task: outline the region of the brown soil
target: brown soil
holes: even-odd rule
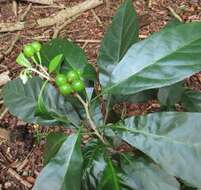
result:
[[[7,112],[0,122],[0,127],[3,127],[7,129],[11,132],[11,142],[4,141],[0,141],[0,189],[18,190],[31,189],[31,187],[27,187],[23,182],[33,185],[35,180],[43,165],[42,160],[44,140],[44,136],[47,132],[47,128],[41,128],[37,129],[33,126],[25,124],[12,116]],[[98,7],[94,9],[96,16],[101,20],[100,24],[91,10],[84,13],[60,32],[59,37],[66,37],[76,42],[82,47],[84,46],[84,49],[91,63],[95,63],[101,39],[102,39],[106,29],[110,23],[115,11],[120,4],[122,0],[110,0],[109,9],[104,5]],[[148,3],[150,2],[143,0],[133,0],[133,3],[140,17],[141,24],[140,35],[146,37],[152,33],[161,29],[172,17],[170,11],[167,7],[171,7],[186,22],[201,20],[201,4],[199,0],[152,0],[152,4],[149,8]],[[19,32],[20,36],[20,40],[15,45],[13,51],[8,55],[4,59],[0,64],[0,73],[9,70],[11,79],[17,77],[21,68],[14,62],[17,55],[21,50],[23,45],[35,39],[45,42],[49,40],[53,33],[54,27],[50,27],[46,28],[26,30]],[[35,4],[34,3],[26,18],[27,21],[45,17],[57,12],[58,8],[44,8]],[[12,10],[12,3],[6,2],[8,3],[0,3],[0,22],[15,22],[17,19]],[[153,109],[158,109],[157,102],[149,102],[148,104],[138,105],[128,105],[129,115],[137,115]],[[0,52],[3,53],[9,48],[15,33],[5,33],[0,35]],[[201,91],[201,75],[199,74],[188,79],[188,83],[194,88]],[[68,7],[84,1],[85,0],[61,0],[56,4]],[[19,0],[18,7],[18,16],[26,10],[28,3],[22,3]],[[34,134],[38,131],[41,136],[40,141],[36,142],[34,139]],[[0,104],[0,113],[4,110],[4,106]],[[85,40],[94,40],[93,42],[85,43]],[[61,130],[63,129],[57,128],[55,130]],[[14,176],[11,171],[14,170]],[[21,180],[18,179],[19,176]]]

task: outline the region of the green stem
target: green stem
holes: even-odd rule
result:
[[[25,69],[33,72],[34,72],[40,76],[44,78],[49,81],[52,81],[53,79],[43,73],[42,73],[36,69],[34,68],[29,68]]]
[[[39,64],[39,67],[44,74],[48,76],[49,76],[49,74],[41,64]]]
[[[36,65],[38,65],[38,63],[33,55],[31,58]]]
[[[89,105],[88,102],[85,102],[80,95],[76,93],[75,95],[81,103],[83,106],[85,110],[87,119],[88,119],[91,129],[95,132],[96,135],[106,146],[107,144],[101,135],[96,128],[97,128],[91,117],[89,109]]]
[[[39,63],[38,63],[33,55],[31,58],[36,65],[39,66],[39,67],[44,74],[44,75],[49,76],[49,74],[41,64],[41,59],[40,55],[37,54],[37,55],[39,59]]]
[[[40,65],[42,62],[40,54],[40,52],[37,52],[37,56],[39,60]]]

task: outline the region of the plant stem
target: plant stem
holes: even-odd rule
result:
[[[46,71],[44,67],[40,64],[39,63],[39,68],[40,68],[42,72],[48,76],[49,76],[48,72]]]
[[[39,75],[49,81],[50,81],[54,80],[48,76],[33,68],[27,68],[27,70],[37,73]]]
[[[95,132],[96,135],[106,146],[107,144],[101,135],[96,128],[97,128],[91,117],[89,109],[89,103],[84,101],[80,95],[76,93],[75,95],[81,103],[83,106],[85,110],[87,119],[88,119],[91,129]]]

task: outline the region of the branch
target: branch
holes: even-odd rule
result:
[[[53,0],[20,0],[22,1],[35,3],[45,5],[52,5],[54,3]],[[0,3],[8,2],[10,0],[0,0]]]
[[[171,13],[175,18],[181,22],[183,22],[182,18],[175,12],[173,8],[169,6],[168,8]]]
[[[107,144],[103,138],[99,133],[97,129],[96,130],[96,126],[91,117],[89,110],[89,106],[88,102],[86,102],[80,97],[82,96],[78,96],[80,95],[76,93],[75,95],[81,103],[83,106],[85,110],[87,119],[88,119],[91,129],[95,132],[96,136],[103,142],[103,144],[107,145]]]
[[[103,2],[103,0],[86,0],[85,2],[81,3],[70,8],[67,8],[58,12],[56,15],[53,15],[49,17],[41,19],[39,19],[30,23],[23,22],[11,23],[0,23],[0,33],[3,32],[10,32],[17,31],[29,28],[38,28],[50,26],[60,23],[62,23],[66,20],[71,18],[77,15],[79,15],[86,11],[90,9],[92,9],[102,4]]]
[[[20,183],[24,185],[25,187],[30,188],[32,187],[32,184],[31,184],[27,181],[22,178],[16,171],[11,168],[9,168],[8,171],[9,174],[20,182]]]
[[[39,4],[48,5],[52,5],[54,3],[53,0],[23,0],[23,1],[35,3]]]
[[[2,61],[3,60],[5,56],[9,55],[12,51],[16,43],[20,38],[21,37],[17,34],[18,35],[15,35],[14,39],[13,39],[9,48],[9,49],[1,54],[0,55],[0,61]]]
[[[10,79],[9,74],[9,72],[7,71],[0,74],[0,87],[7,83]]]

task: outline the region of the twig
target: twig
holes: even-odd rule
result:
[[[140,39],[144,39],[148,37],[147,35],[139,35],[139,36]]]
[[[101,27],[103,25],[100,19],[95,12],[94,9],[91,9],[91,11],[94,17]]]
[[[153,7],[152,6],[152,0],[149,0],[148,5],[149,8]]]
[[[183,22],[182,18],[175,12],[173,8],[169,6],[168,8],[171,13],[175,18],[181,22]]]
[[[9,75],[9,71],[7,71],[0,74],[0,87],[7,83],[10,79],[8,73]]]
[[[14,23],[0,23],[0,32],[10,32],[22,30],[25,28],[25,23],[23,22],[18,22]]]
[[[82,46],[82,50],[83,49],[88,45],[88,42],[86,40],[85,42]]]
[[[39,5],[35,5],[34,8],[38,9],[42,9],[49,8],[47,9],[52,8],[63,9],[66,7],[62,5],[58,6],[60,5],[56,5],[52,4],[54,5],[43,6]]]
[[[32,184],[31,184],[22,178],[16,171],[11,168],[10,169],[9,167],[8,172],[11,176],[15,178],[19,181],[20,181],[20,183],[24,185],[26,187],[31,188],[32,186]]]
[[[65,27],[67,26],[65,25],[67,25],[76,19],[79,15],[75,15],[77,16],[72,17],[66,21],[61,25],[60,26],[56,26],[54,30],[53,37],[52,36],[53,39],[58,37],[60,31]]]
[[[77,94],[76,92],[75,97],[77,97],[79,101],[80,101],[84,108],[86,113],[86,116],[89,122],[91,128],[95,133],[98,138],[105,144],[107,145],[107,144],[103,138],[99,133],[97,129],[95,128],[97,128],[91,117],[89,109],[89,105],[87,101],[86,103],[79,94]]]
[[[5,108],[3,112],[2,112],[0,116],[0,120],[2,120],[5,115],[8,111],[8,108]]]
[[[110,3],[111,5],[110,0],[105,0],[106,9],[109,13],[110,9]]]
[[[77,39],[76,42],[83,43],[87,42],[90,43],[100,43],[102,41],[100,40],[86,39]]]
[[[5,56],[9,55],[12,51],[17,41],[18,41],[20,37],[17,33],[17,36],[16,34],[8,50],[5,52],[1,54],[0,55],[0,61],[4,59]]]
[[[53,0],[22,0],[25,1],[34,3],[47,5],[52,5],[54,3]]]
[[[19,171],[23,171],[21,170],[26,166],[29,161],[29,158],[32,153],[33,153],[33,148],[26,157],[22,163],[18,165],[16,170],[19,172]]]
[[[20,16],[19,21],[24,21],[24,20],[26,17],[28,13],[31,9],[32,5],[32,3],[30,3],[24,13]]]
[[[47,75],[33,68],[27,68],[27,70],[31,71],[37,74],[43,78],[49,81],[54,81],[54,79]]]
[[[17,4],[16,0],[13,0],[12,3],[12,8],[15,16],[17,17]]]
[[[29,24],[25,22],[9,23],[0,23],[0,32],[11,32],[25,29],[26,28],[34,28],[32,27],[38,28],[50,26],[60,23],[62,23],[66,20],[77,15],[79,15],[84,12],[88,10],[96,7],[102,4],[103,2],[103,0],[87,0],[83,2],[70,8],[67,8],[58,12],[57,14],[46,18],[39,19],[30,23]]]

